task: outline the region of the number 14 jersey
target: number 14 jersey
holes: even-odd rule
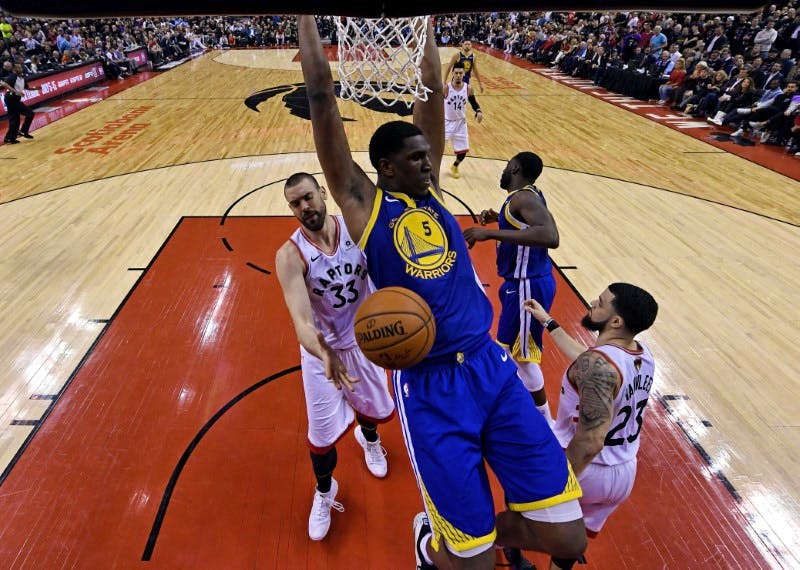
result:
[[[604,465],[617,465],[636,458],[639,447],[643,416],[653,382],[655,367],[652,355],[647,347],[639,343],[639,350],[629,350],[612,344],[602,345],[590,349],[606,358],[617,370],[622,380],[619,392],[614,399],[611,426],[605,438],[604,448],[591,462]],[[557,416],[554,428],[555,435],[565,450],[575,434],[579,421],[579,394],[568,377],[569,369],[563,375]]]
[[[297,229],[289,239],[296,246],[305,265],[305,280],[311,305],[314,324],[319,331],[323,333],[326,342],[334,349],[343,350],[356,346],[353,325],[355,313],[360,303],[375,289],[367,274],[367,266],[364,254],[350,236],[343,221],[340,216],[332,216],[336,227],[335,250],[328,254],[322,251],[308,236],[302,227]]]

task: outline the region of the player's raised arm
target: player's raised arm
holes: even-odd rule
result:
[[[316,152],[332,196],[341,209],[351,236],[358,241],[367,223],[375,196],[375,186],[358,166],[352,161],[351,152],[338,108],[329,64],[323,50],[314,16],[302,15],[297,17],[301,64],[308,95]]]
[[[531,314],[542,326],[550,332],[551,337],[570,362],[574,361],[587,350],[587,346],[574,338],[568,333],[552,318],[538,301],[534,299],[527,299],[523,302],[525,311]]]
[[[432,170],[432,178],[438,191],[441,161],[444,150],[444,99],[441,72],[441,63],[432,24],[429,20],[424,55],[420,65],[423,84],[433,91],[428,94],[428,101],[417,101],[414,105],[414,124],[422,131],[430,146],[429,156]]]
[[[455,53],[451,58],[447,65],[446,69],[443,75],[443,81],[445,85],[449,83],[449,79],[452,72],[454,66],[459,57],[459,53]]]

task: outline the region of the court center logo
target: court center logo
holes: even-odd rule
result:
[[[288,108],[291,115],[310,120],[310,112],[307,91],[305,83],[290,84],[273,87],[252,94],[245,99],[244,104],[253,111],[259,112],[258,105],[274,97],[282,95],[282,100],[286,108]],[[368,109],[378,112],[395,114],[402,117],[411,115],[413,111],[401,100],[391,100],[383,99],[383,102],[376,100],[371,100],[361,104]],[[335,93],[338,98],[340,91],[340,84],[337,80],[334,84]],[[354,119],[343,117],[343,121],[353,121]]]
[[[455,251],[451,251],[443,228],[433,215],[426,209],[414,208],[405,211],[395,222],[393,236],[395,248],[406,263],[406,273],[412,276],[427,279],[433,279],[443,276],[452,269],[457,255]]]

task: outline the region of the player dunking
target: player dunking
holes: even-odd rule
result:
[[[357,418],[359,424],[355,431],[356,440],[364,448],[367,467],[375,477],[386,477],[387,464],[377,431],[377,423],[383,423],[392,416],[394,407],[388,391],[385,372],[367,360],[356,345],[353,326],[356,309],[373,288],[368,277],[364,255],[350,236],[341,218],[326,214],[325,191],[309,173],[295,173],[286,180],[284,193],[292,212],[302,225],[278,251],[276,257],[276,270],[301,347],[301,367],[308,418],[308,439],[317,485],[309,518],[308,536],[313,540],[323,540],[331,525],[331,509],[345,510],[336,500],[338,484],[332,475],[337,462],[336,442]]]
[[[369,144],[370,161],[378,173],[377,187],[353,160],[336,101],[330,69],[313,16],[298,16],[301,62],[309,99],[316,150],[332,194],[342,211],[348,230],[366,253],[369,273],[378,288],[398,285],[415,291],[429,304],[437,324],[437,338],[428,356],[419,365],[393,374],[398,410],[408,451],[427,512],[418,514],[414,522],[417,568],[493,568],[495,559],[493,543],[536,550],[567,558],[579,557],[587,543],[579,502],[580,490],[562,450],[543,417],[537,413],[506,352],[489,338],[492,308],[478,280],[456,218],[444,207],[438,183],[444,144],[443,89],[438,51],[430,22],[421,68],[422,80],[432,91],[426,100],[414,104],[414,125],[397,120],[378,127]],[[484,460],[490,465],[503,486],[510,509],[495,516]]]
[[[524,300],[531,298],[538,299],[548,311],[554,300],[556,285],[547,248],[558,248],[559,234],[555,221],[547,208],[544,196],[535,184],[543,169],[542,159],[533,152],[520,152],[508,162],[500,179],[500,187],[508,193],[499,213],[491,209],[482,211],[480,217],[481,225],[497,222],[500,229],[494,230],[475,227],[466,229],[463,235],[471,247],[474,242],[492,239],[497,240],[497,273],[505,280],[499,291],[502,309],[498,325],[497,339],[508,351],[517,364],[523,383],[531,394],[539,411],[552,423],[552,419],[544,387],[544,377],[541,370],[543,328],[523,308]]]
[[[476,100],[473,88],[463,81],[464,75],[464,64],[457,61],[453,68],[452,81],[446,85],[444,90],[445,110],[445,140],[450,141],[457,158],[451,168],[451,173],[454,178],[460,178],[458,167],[465,158],[469,149],[469,141],[466,112],[466,105],[468,101],[475,113],[478,124],[483,120],[483,114]]]
[[[647,291],[627,283],[614,283],[601,293],[581,322],[583,328],[599,332],[595,346],[588,349],[565,332],[534,299],[525,302],[526,310],[544,326],[562,351],[573,362],[563,376],[557,417],[554,429],[580,481],[584,494],[580,500],[588,533],[593,536],[599,532],[607,519],[630,494],[634,484],[643,418],[653,381],[655,370],[654,359],[647,347],[635,339],[636,335],[650,327],[657,317],[658,305]],[[577,560],[553,558],[550,570],[570,570]]]
[[[449,77],[457,62],[461,62],[465,69],[464,82],[470,84],[473,72],[478,82],[481,94],[484,92],[482,80],[478,71],[477,63],[474,52],[472,50],[472,44],[470,40],[464,40],[461,44],[459,52],[453,55],[449,63],[445,77]]]

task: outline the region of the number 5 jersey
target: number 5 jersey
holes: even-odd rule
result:
[[[341,216],[332,216],[336,226],[336,245],[333,252],[325,253],[312,241],[301,227],[296,230],[289,239],[296,246],[305,265],[305,280],[312,309],[312,314],[315,326],[324,336],[326,342],[335,350],[344,350],[356,346],[353,325],[355,313],[361,302],[375,289],[368,276],[366,260],[364,254],[350,236]]]
[[[614,399],[611,426],[605,438],[604,447],[591,463],[606,465],[617,465],[636,458],[639,447],[643,416],[653,382],[655,367],[652,355],[647,347],[639,343],[639,350],[628,350],[613,344],[602,345],[590,349],[606,358],[618,371],[622,380],[619,391]],[[562,447],[566,448],[575,434],[580,414],[578,392],[568,377],[569,369],[563,375],[557,416],[554,431]]]

